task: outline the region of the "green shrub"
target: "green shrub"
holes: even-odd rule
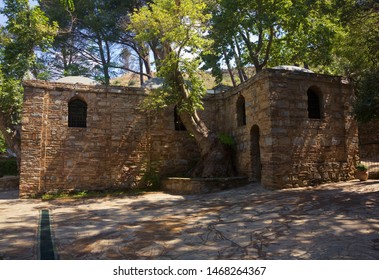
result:
[[[218,138],[222,144],[223,144],[234,149],[236,145],[235,141],[233,137],[227,134],[221,133],[218,136]]]
[[[6,146],[5,141],[2,135],[1,134],[0,132],[0,153],[4,153],[6,150]]]
[[[365,165],[360,163],[360,165],[359,163],[356,167],[358,171],[367,171],[368,169],[369,168]]]

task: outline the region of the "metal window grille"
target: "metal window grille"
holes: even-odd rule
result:
[[[68,105],[68,126],[71,127],[84,127],[84,129],[87,125],[87,105],[84,101],[77,99],[70,101]]]

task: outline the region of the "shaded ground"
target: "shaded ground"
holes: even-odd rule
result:
[[[37,259],[37,232],[40,209],[46,208],[50,210],[56,251],[61,259],[374,259],[379,260],[379,180],[370,180],[366,182],[354,181],[308,188],[274,191],[265,189],[256,183],[240,188],[223,192],[203,195],[181,196],[162,193],[152,193],[136,197],[69,200],[49,201],[11,199],[18,194],[14,192],[0,192],[0,259]]]

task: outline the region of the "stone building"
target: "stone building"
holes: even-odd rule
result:
[[[141,105],[147,94],[144,89],[35,81],[26,81],[22,123],[22,156],[20,186],[20,197],[26,197],[47,192],[90,189],[102,189],[137,186],[158,174],[162,176],[184,176],[199,158],[197,147],[180,122],[173,106],[158,112],[143,110]],[[357,128],[352,116],[352,88],[337,77],[283,69],[267,69],[241,85],[219,94],[209,94],[204,98],[205,110],[200,113],[210,128],[220,133],[231,135],[235,141],[235,162],[238,173],[269,187],[284,188],[317,184],[323,182],[346,180],[353,178],[355,164],[358,158],[358,137]]]

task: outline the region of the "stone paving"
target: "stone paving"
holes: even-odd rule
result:
[[[355,259],[370,259],[379,260],[379,180],[355,181],[324,185],[316,187],[274,191],[266,189],[258,184],[251,184],[244,187],[212,194],[183,196],[158,192],[137,196],[91,199],[69,199],[49,201],[16,199],[17,192],[0,192],[0,259],[38,259],[37,249],[38,243],[37,233],[40,209],[50,209],[56,251],[60,259],[239,259]]]

